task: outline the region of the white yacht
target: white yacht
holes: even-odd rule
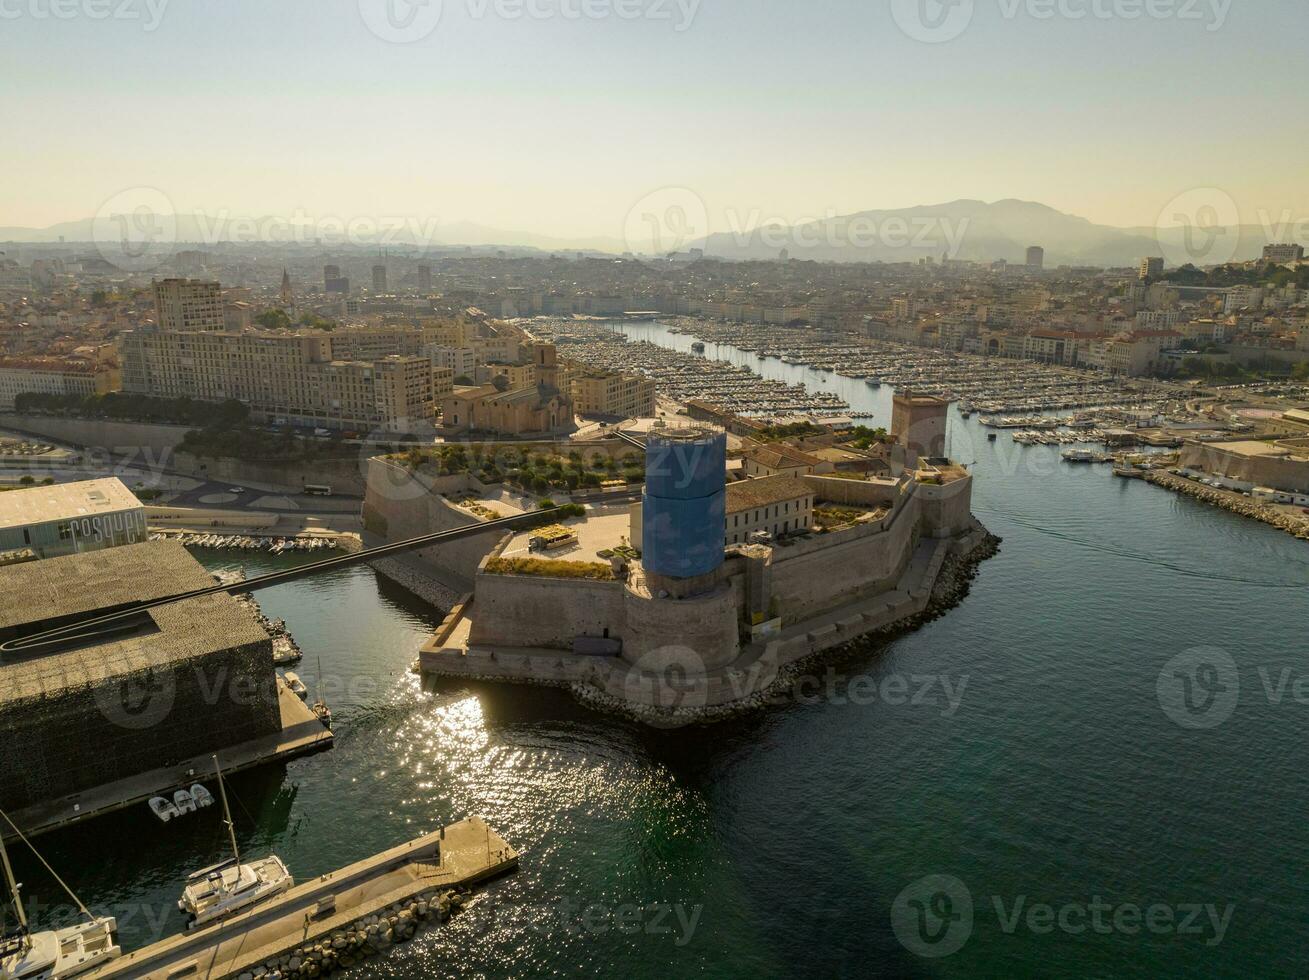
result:
[[[258,903],[289,890],[295,883],[285,863],[275,855],[242,863],[235,857],[196,872],[188,877],[179,908],[189,916],[188,929],[194,929],[244,911]]]
[[[233,854],[232,858],[195,872],[189,876],[178,906],[189,918],[187,929],[194,929],[245,911],[257,904],[291,889],[295,882],[285,863],[275,855],[242,863],[239,852],[221,770],[215,757],[215,765],[222,806]]]
[[[92,916],[73,895],[74,900],[87,918],[84,922],[60,929],[36,932],[30,930],[16,881],[0,833],[0,862],[17,921],[17,930],[0,938],[0,976],[6,980],[63,980],[81,975],[120,956],[122,951],[114,941],[116,930],[116,918]]]

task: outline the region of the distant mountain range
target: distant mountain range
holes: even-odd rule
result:
[[[890,210],[875,210],[797,225],[773,224],[715,233],[682,248],[702,247],[706,255],[732,260],[772,260],[785,248],[792,258],[850,262],[905,262],[931,256],[990,263],[1000,258],[1021,265],[1029,245],[1044,247],[1046,266],[1136,266],[1142,257],[1164,254],[1176,265],[1186,257],[1180,229],[1157,234],[1154,228],[1118,228],[1097,224],[1035,202],[958,200],[950,203]],[[526,249],[563,252],[579,251],[621,254],[627,248],[621,239],[606,237],[567,239],[527,232],[507,231],[466,222],[445,225],[417,219],[355,232],[352,240],[361,244]],[[236,241],[312,243],[317,236],[328,246],[341,240],[340,232],[316,234],[312,224],[293,228],[282,218],[219,219],[201,213],[172,215],[169,240],[198,247]],[[28,243],[87,242],[95,240],[95,220],[90,218],[40,228],[0,227],[0,241]],[[1257,258],[1270,239],[1258,225],[1220,229],[1222,236],[1236,235],[1235,261]]]
[[[999,259],[1024,264],[1028,246],[1043,246],[1047,269],[1061,265],[1118,267],[1138,265],[1142,257],[1166,255],[1178,265],[1186,255],[1181,229],[1119,228],[1097,224],[1038,203],[1010,199],[990,203],[974,200],[960,200],[944,204],[865,212],[794,226],[771,225],[739,233],[714,233],[698,244],[707,254],[732,259],[775,259],[785,247],[793,258],[810,258],[822,261],[905,262],[930,256],[989,263]],[[1220,230],[1221,235],[1236,234],[1238,243],[1234,260],[1258,258],[1269,239],[1258,225]]]

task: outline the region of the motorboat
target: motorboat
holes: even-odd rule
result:
[[[174,802],[162,796],[156,796],[149,799],[148,804],[151,810],[160,821],[166,823],[173,818],[179,816],[180,812]]]
[[[221,770],[215,757],[215,767],[224,817],[232,850],[232,857],[188,875],[178,908],[188,916],[188,929],[195,929],[240,913],[293,887],[294,880],[286,864],[276,854],[242,863]]]
[[[205,808],[212,805],[214,801],[213,797],[207,789],[201,784],[198,783],[191,786],[189,792],[195,803],[198,808]]]
[[[308,692],[306,686],[297,674],[287,670],[282,676],[289,690],[302,700],[306,700]]]
[[[173,801],[179,815],[182,815],[195,812],[198,807],[191,793],[183,789],[179,789],[173,793]]]
[[[115,942],[117,927],[116,918],[93,916],[70,890],[69,895],[85,917],[85,921],[59,929],[40,931],[31,931],[18,885],[0,832],[0,863],[17,925],[14,930],[0,937],[0,978],[7,980],[64,980],[82,975],[121,956],[121,949]],[[25,844],[32,846],[4,813],[4,819]]]

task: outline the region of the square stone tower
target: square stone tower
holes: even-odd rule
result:
[[[906,451],[906,463],[912,465],[919,458],[946,457],[946,427],[949,402],[943,399],[905,391],[896,393],[893,402],[892,433],[896,440]]]

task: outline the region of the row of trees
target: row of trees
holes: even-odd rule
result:
[[[244,424],[249,418],[249,408],[239,401],[230,400],[220,403],[198,401],[188,398],[161,398],[113,391],[109,394],[85,396],[32,393],[23,393],[16,396],[14,409],[21,414],[41,414],[89,419],[226,427]]]

